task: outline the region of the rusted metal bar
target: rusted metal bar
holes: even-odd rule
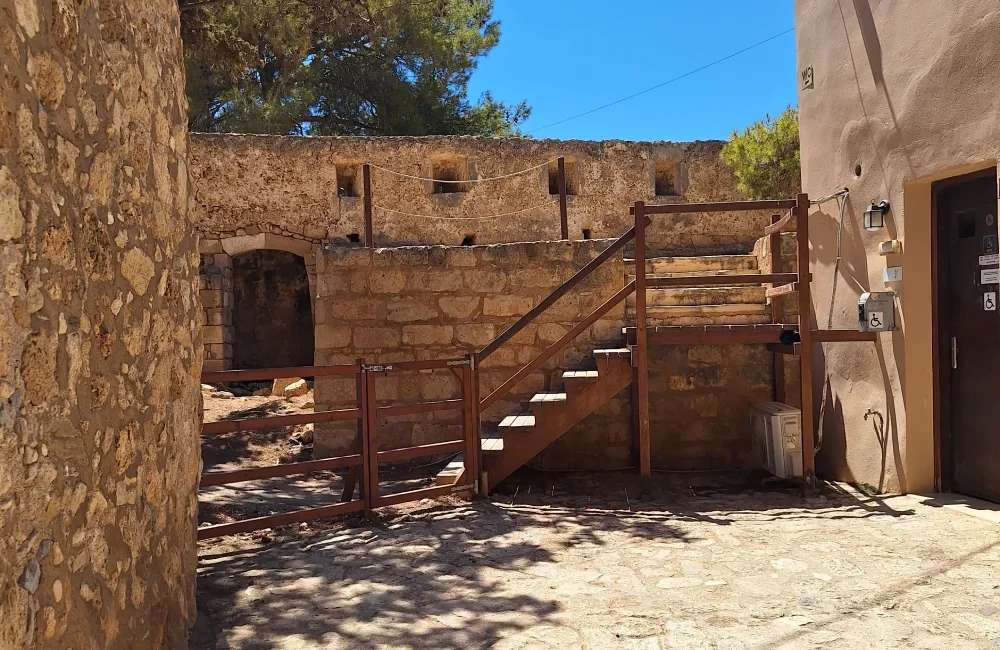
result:
[[[469,472],[469,480],[474,482],[478,480],[477,493],[486,496],[488,492],[488,482],[482,456],[482,423],[480,403],[480,370],[476,358],[473,354],[471,358],[473,362],[471,369],[473,379],[472,388],[473,435],[472,439],[473,453],[471,457],[475,459],[474,470]]]
[[[317,471],[359,466],[363,463],[362,455],[354,455],[283,464],[229,471],[207,472],[203,474],[199,486],[204,487],[232,484],[241,482],[302,474]]]
[[[813,343],[848,342],[873,342],[877,341],[877,333],[873,332],[863,332],[852,330],[812,330],[812,335],[811,339]]]
[[[792,221],[794,216],[793,212],[789,211],[783,217],[776,215],[772,217],[772,223],[764,229],[764,235],[769,237],[779,235],[788,225]],[[775,270],[780,270],[780,267],[776,267]]]
[[[561,239],[565,240],[569,239],[567,202],[567,191],[565,169],[565,158],[561,155],[557,161],[557,176],[559,195],[560,225],[561,231]]]
[[[374,373],[364,371],[364,406],[365,430],[363,456],[367,459],[365,477],[365,507],[366,513],[379,506],[377,443],[376,388],[375,384],[376,377]]]
[[[251,431],[304,424],[350,420],[361,417],[361,412],[355,408],[308,413],[281,415],[204,423],[202,427],[202,435],[214,435],[227,433]]]
[[[575,326],[561,338],[547,348],[530,362],[519,370],[481,402],[480,406],[483,411],[488,408],[507,393],[518,383],[541,366],[550,358],[560,351],[567,344],[588,328],[635,290],[636,281],[632,281],[607,300],[586,318]]]
[[[201,383],[220,383],[269,380],[280,378],[301,378],[351,375],[360,372],[357,365],[346,365],[318,366],[310,366],[264,369],[234,370],[203,372],[201,376]]]
[[[464,447],[463,452],[463,462],[465,469],[465,474],[470,482],[474,481],[478,475],[477,462],[478,458],[477,449],[480,445],[476,425],[474,421],[475,415],[474,367],[471,363],[463,368],[462,387],[462,400],[463,404],[462,419],[462,426]]]
[[[635,229],[631,228],[597,256],[566,281],[479,352],[476,360],[480,363],[513,337],[559,299],[588,276],[592,272],[630,242],[634,237]]]
[[[773,298],[791,294],[799,291],[799,282],[793,282],[782,285],[772,287],[765,290],[765,298]]]
[[[418,403],[377,407],[376,411],[376,415],[383,418],[404,416],[414,414],[435,412],[453,410],[461,410],[463,407],[463,399],[448,399],[450,400],[431,401]]]
[[[792,282],[798,280],[798,275],[794,273],[777,273],[775,274],[738,274],[707,276],[647,277],[645,285],[649,288],[662,288],[700,286],[727,286],[739,284],[759,284]]]
[[[448,485],[425,488],[395,494],[379,498],[377,505],[379,507],[391,506],[422,499],[430,499],[451,494],[468,491],[472,489],[471,483],[464,485]]]
[[[815,480],[814,427],[812,371],[812,345],[811,308],[809,242],[809,201],[807,193],[799,193],[794,211],[796,216],[797,270],[801,277],[798,295],[798,314],[799,334],[801,343],[799,357],[800,363],[802,452],[803,456],[802,463],[805,491],[810,493]]]
[[[459,358],[455,359],[429,360],[421,360],[394,362],[385,364],[369,365],[365,369],[375,372],[412,371],[454,368],[460,368],[468,363],[468,359]]]
[[[686,203],[655,205],[646,205],[644,211],[646,215],[691,213],[706,212],[727,212],[765,210],[788,210],[796,207],[796,199],[788,199],[786,200],[774,200],[702,203]],[[635,207],[630,208],[630,214],[634,214]]]
[[[637,420],[635,427],[638,433],[640,476],[645,477],[651,476],[651,467],[648,388],[648,336],[646,320],[646,288],[647,284],[645,260],[645,232],[646,208],[644,202],[638,201],[633,206],[635,238],[635,266],[636,270],[635,291],[635,318],[637,331],[636,344],[633,350],[634,358],[637,406],[635,410]]]
[[[776,402],[784,403],[786,399],[784,361],[781,355],[776,354],[773,358],[773,397]],[[782,269],[782,259],[780,226],[774,232],[768,233],[768,241],[771,266],[769,270],[771,274],[780,274]],[[783,311],[780,301],[772,301],[770,305],[772,323],[781,323],[783,319]],[[783,216],[775,214],[771,219],[773,229],[781,224]],[[790,210],[783,219],[791,219],[793,214]],[[776,283],[771,283],[773,289]]]
[[[367,458],[365,450],[364,433],[366,425],[364,394],[364,374],[363,370],[364,362],[363,358],[357,358],[355,364],[358,369],[356,376],[356,406],[362,415],[358,420],[354,445],[354,449],[360,451],[363,459]],[[355,487],[361,478],[361,498],[365,500],[365,482],[362,478],[364,474],[364,462],[361,467],[350,467],[346,476],[341,500],[344,502],[352,500]]]
[[[794,329],[796,325],[764,324],[760,325],[704,326],[669,326],[647,327],[647,342],[652,345],[665,345],[726,344],[779,343],[782,331]],[[637,339],[637,328],[626,328],[627,343],[634,346]]]
[[[214,525],[198,528],[197,533],[197,539],[201,540],[270,528],[326,517],[348,514],[364,510],[364,505],[360,500],[341,503],[287,513],[272,515],[249,519],[231,523]]]
[[[395,462],[424,456],[451,453],[464,450],[465,444],[465,440],[452,441],[415,446],[377,452],[377,458],[378,462]]]
[[[363,206],[364,228],[364,243],[365,247],[374,248],[373,227],[373,210],[372,199],[371,176],[371,166],[367,163],[362,166],[363,176]]]

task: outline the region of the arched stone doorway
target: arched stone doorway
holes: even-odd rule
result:
[[[308,366],[313,364],[314,354],[313,320],[307,267],[303,258],[293,253],[279,250],[255,250],[232,257],[233,315],[233,352],[232,367],[236,369]]]

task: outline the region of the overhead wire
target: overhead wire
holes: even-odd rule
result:
[[[497,176],[463,180],[446,180],[416,176],[397,171],[371,163],[367,163],[371,168],[376,169],[401,177],[422,181],[427,181],[437,183],[462,184],[473,183],[480,183],[488,181],[500,180],[517,176],[545,167],[558,160],[558,158],[554,158],[529,168]]]
[[[740,55],[794,31],[793,27],[751,45],[745,48],[663,82],[627,96],[570,117],[527,131],[524,135],[527,135],[586,116],[645,94],[690,76]]]
[[[452,221],[486,220],[502,218],[557,204],[558,200],[550,200],[550,201],[519,210],[498,214],[485,216],[465,217],[452,217],[420,214],[416,213],[411,213],[373,204],[372,208],[402,215],[417,218]]]

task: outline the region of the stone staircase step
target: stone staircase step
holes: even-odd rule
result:
[[[449,485],[455,482],[464,470],[464,454],[460,453],[441,470],[435,475],[435,483],[439,485]]]
[[[714,286],[698,288],[685,287],[679,288],[647,289],[646,294],[647,309],[651,306],[714,306],[737,305],[762,305],[766,304],[765,288],[761,286],[744,286],[736,287]],[[627,299],[627,305],[634,308],[635,296],[630,294]]]
[[[596,370],[578,370],[574,371],[564,371],[561,376],[564,380],[568,379],[582,381],[596,381],[599,376],[599,372]]]

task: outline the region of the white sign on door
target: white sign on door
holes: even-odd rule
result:
[[[996,292],[984,292],[984,311],[997,311],[997,296]]]
[[[979,266],[987,266],[992,264],[996,264],[1000,263],[1000,255],[994,254],[990,255],[985,255],[979,256]]]
[[[1000,269],[981,269],[981,284],[985,285],[988,284],[1000,284]]]

